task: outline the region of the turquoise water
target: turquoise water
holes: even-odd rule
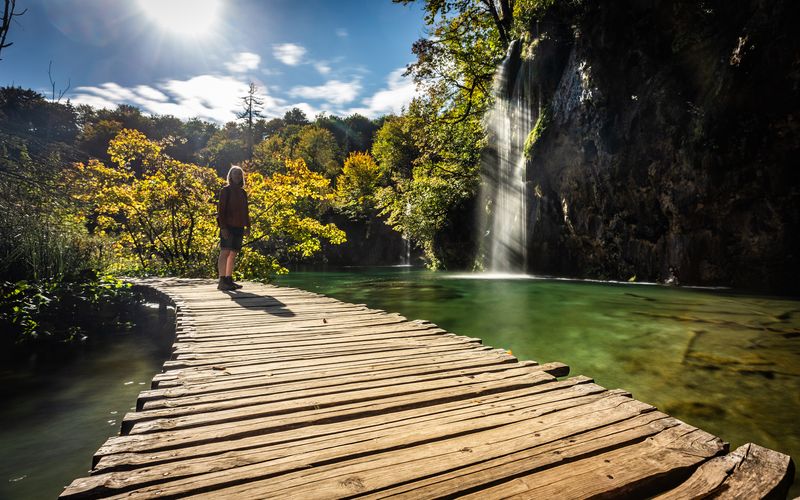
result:
[[[753,442],[800,458],[800,300],[733,293],[729,291],[676,288],[659,286],[534,279],[476,279],[472,276],[404,268],[352,269],[343,271],[319,272],[294,272],[279,279],[277,283],[322,293],[343,300],[403,314],[410,319],[427,319],[452,332],[483,339],[484,344],[511,350],[516,357],[543,362],[560,361],[570,366],[572,375],[585,374],[607,388],[624,388],[638,398],[678,418],[723,438],[734,448],[746,442]],[[790,496],[800,495],[800,481],[795,481]]]
[[[137,327],[125,332],[110,332],[79,354],[56,363],[33,362],[26,366],[4,367],[0,372],[0,396],[3,402],[0,416],[0,498],[22,500],[56,498],[73,479],[84,476],[90,468],[92,455],[107,438],[118,433],[122,416],[134,407],[139,391],[149,388],[152,377],[161,370],[161,366],[168,357],[174,338],[174,313],[159,317],[158,308],[142,306],[136,315]]]

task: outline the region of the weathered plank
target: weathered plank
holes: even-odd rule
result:
[[[794,465],[789,456],[767,449],[748,442],[727,455],[715,458],[703,464],[681,485],[657,497],[659,500],[712,497],[719,499],[757,498],[785,498],[793,477]]]

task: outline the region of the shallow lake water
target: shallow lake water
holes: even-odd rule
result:
[[[0,396],[3,402],[0,418],[0,499],[35,499],[56,498],[73,479],[84,476],[90,468],[92,455],[108,437],[118,434],[122,416],[134,407],[140,390],[149,388],[152,377],[160,371],[174,341],[174,314],[159,315],[158,306],[142,305],[137,315],[137,325],[129,331],[109,333],[75,355],[57,362],[32,362],[26,366],[4,367],[0,372]]]
[[[511,350],[516,357],[542,362],[560,361],[571,366],[571,375],[585,374],[607,388],[622,388],[631,392],[634,397],[686,422],[706,430],[731,443],[731,449],[750,441],[800,458],[800,300],[743,294],[724,290],[693,289],[641,284],[604,283],[547,279],[479,279],[475,276],[404,268],[350,269],[341,271],[315,272],[293,272],[279,279],[278,283],[325,294],[346,301],[403,314],[410,319],[427,319],[452,332],[482,339],[485,345]],[[795,480],[789,497],[800,495],[800,481]]]

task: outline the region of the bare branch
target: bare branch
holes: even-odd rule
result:
[[[48,68],[48,76],[51,86],[52,91],[51,98],[51,102],[56,103],[60,102],[62,98],[67,92],[71,85],[71,79],[68,79],[68,84],[64,89],[60,89],[58,93],[58,97],[56,99],[56,83],[52,76],[52,60],[50,60]]]
[[[27,8],[20,12],[15,12],[16,4],[16,0],[4,0],[4,8],[2,22],[0,25],[0,52],[4,48],[11,46],[13,42],[6,43],[6,38],[10,29],[11,24],[14,18],[24,15],[27,11]]]

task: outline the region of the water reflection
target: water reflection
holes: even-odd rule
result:
[[[174,337],[174,314],[159,315],[159,308],[141,306],[134,330],[125,332],[111,332],[74,357],[57,363],[32,363],[26,366],[4,367],[0,374],[0,397],[4,402],[0,414],[0,499],[56,498],[74,478],[84,476],[91,465],[91,456],[107,438],[118,433],[122,415],[133,409],[139,392],[148,387],[153,376],[161,370],[161,366],[168,357]]]

